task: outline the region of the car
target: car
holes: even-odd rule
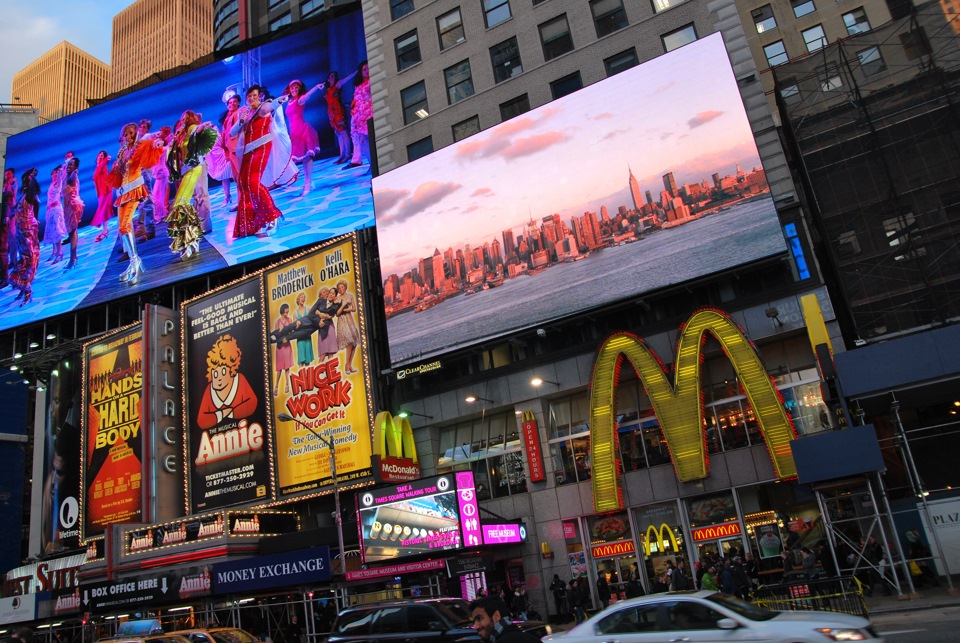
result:
[[[480,641],[477,633],[472,627],[470,603],[464,599],[439,597],[389,600],[351,606],[340,612],[327,639],[327,643],[362,643],[376,641],[422,641],[426,643],[444,643],[450,641]],[[517,626],[539,639],[552,633],[550,626],[540,621],[518,621]]]
[[[680,641],[693,643],[721,641],[728,643],[747,641],[770,643],[827,643],[831,641],[861,641],[884,642],[867,619],[843,613],[816,611],[776,611],[763,608],[729,595],[711,591],[701,590],[659,593],[617,602],[565,633],[544,638],[544,642],[571,643],[605,642],[634,643]]]
[[[216,627],[212,628],[195,628],[178,630],[170,633],[181,636],[187,639],[192,643],[260,643],[260,639],[248,632],[239,628],[223,627]]]

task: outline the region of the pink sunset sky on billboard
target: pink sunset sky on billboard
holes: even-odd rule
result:
[[[383,275],[408,271],[422,258],[466,242],[497,237],[509,227],[519,232],[526,221],[558,213],[564,219],[606,206],[612,213],[620,206],[634,207],[627,186],[628,171],[636,177],[642,193],[649,189],[655,201],[663,188],[663,175],[672,171],[677,184],[710,182],[712,174],[733,175],[738,164],[747,172],[761,163],[721,36],[717,33],[533,110],[374,179],[373,185]]]

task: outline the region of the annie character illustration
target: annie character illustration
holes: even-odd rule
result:
[[[207,379],[209,384],[201,402],[197,423],[201,429],[208,429],[225,420],[240,420],[252,414],[257,409],[257,399],[252,388],[243,374],[239,372],[242,354],[236,339],[227,334],[218,338],[207,356]]]

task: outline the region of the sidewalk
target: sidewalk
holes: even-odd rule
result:
[[[950,594],[945,583],[941,583],[940,587],[928,587],[918,590],[918,594],[912,597],[907,594],[908,589],[905,585],[901,587],[905,594],[900,595],[884,596],[877,586],[872,597],[865,597],[865,602],[870,616],[887,613],[911,611],[936,608],[960,606],[960,586],[954,583],[955,594]]]

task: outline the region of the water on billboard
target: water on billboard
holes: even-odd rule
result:
[[[374,192],[391,361],[399,366],[484,340],[782,253],[786,248],[764,172],[721,36],[717,33],[545,105],[374,179]]]
[[[8,261],[12,288],[0,289],[0,330],[211,272],[318,242],[373,224],[368,140],[365,125],[371,116],[362,18],[358,11],[265,44],[256,51],[211,64],[8,138],[6,165],[19,178],[30,169],[36,169],[36,206],[17,209]],[[246,79],[261,86],[263,103],[254,119]],[[268,160],[268,169],[260,173],[261,160]]]

